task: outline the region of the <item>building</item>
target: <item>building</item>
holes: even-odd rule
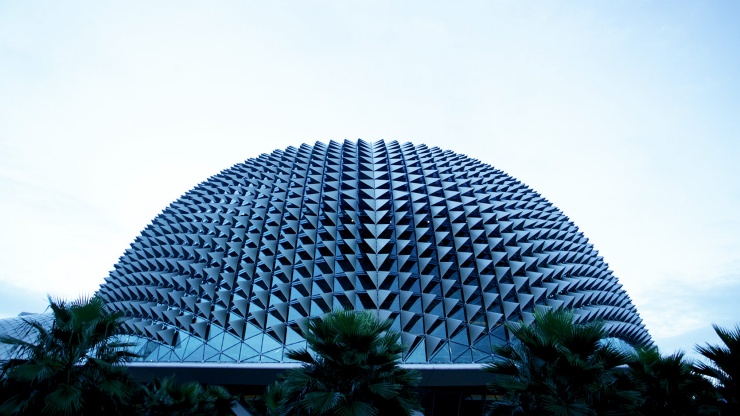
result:
[[[478,368],[492,359],[491,347],[509,340],[505,322],[532,322],[534,307],[569,308],[581,322],[604,320],[611,336],[639,345],[652,342],[626,292],[590,243],[567,217],[543,197],[508,175],[484,163],[456,153],[419,145],[366,141],[292,146],[242,162],[206,180],[164,209],[129,247],[99,289],[112,308],[126,312],[126,330],[144,359],[131,367],[138,371],[166,374],[175,371],[203,381],[225,384],[265,385],[279,371],[293,365],[284,358],[285,350],[304,346],[300,328],[308,320],[339,308],[376,311],[381,319],[392,319],[406,349],[402,363],[420,369],[428,386],[485,385]]]

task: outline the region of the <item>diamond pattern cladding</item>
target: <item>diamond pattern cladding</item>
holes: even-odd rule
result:
[[[507,341],[506,321],[532,321],[535,306],[572,309],[580,321],[604,320],[611,335],[644,345],[652,342],[629,298],[590,243],[560,211],[534,191],[495,168],[465,156],[422,145],[344,141],[280,150],[243,162],[203,182],[159,214],[127,250],[99,290],[115,309],[125,311],[127,333],[145,341],[139,346],[150,361],[284,362],[284,349],[302,346],[301,327],[310,319],[339,308],[376,311],[380,318],[392,319],[407,349],[402,360],[407,363],[466,363],[491,361],[491,345]]]

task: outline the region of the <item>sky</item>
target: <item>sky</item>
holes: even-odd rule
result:
[[[728,327],[740,322],[740,135],[740,2],[728,1],[377,1],[156,1],[0,1],[0,318],[44,310],[47,295],[69,299],[92,294],[139,232],[172,201],[211,175],[254,156],[306,143],[363,139],[423,143],[477,158],[519,179],[559,207],[595,246],[630,295],[655,342],[666,353],[716,341],[711,323]]]

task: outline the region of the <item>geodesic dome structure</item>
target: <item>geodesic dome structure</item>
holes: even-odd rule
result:
[[[364,141],[294,146],[242,162],[204,181],[165,209],[134,241],[99,290],[113,309],[126,312],[126,331],[139,342],[146,361],[285,363],[284,351],[305,345],[300,330],[308,320],[340,308],[373,311],[382,319],[391,319],[406,348],[404,363],[478,363],[492,360],[492,345],[507,342],[506,321],[532,322],[535,307],[571,309],[579,321],[603,320],[610,335],[639,345],[652,343],[630,299],[597,252],[572,222],[546,199],[502,171],[464,155],[420,145]]]

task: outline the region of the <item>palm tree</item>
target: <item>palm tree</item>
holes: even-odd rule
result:
[[[403,348],[399,341],[400,335],[391,329],[392,321],[380,321],[369,312],[339,311],[309,322],[305,336],[308,348],[288,352],[288,357],[303,363],[301,368],[287,371],[268,393],[266,399],[268,413],[274,415],[326,415],[330,414],[362,416],[383,415],[409,415],[420,407],[415,389],[418,383],[418,374],[401,368],[398,364]]]
[[[629,382],[624,365],[629,361],[629,355],[610,343],[603,341],[607,334],[600,322],[576,324],[572,313],[564,310],[536,310],[534,325],[512,324],[506,325],[515,337],[515,341],[497,347],[493,350],[500,358],[487,366],[486,370],[494,375],[490,388],[492,393],[497,397],[487,410],[489,415],[574,415],[581,416],[609,414],[632,414],[640,402],[639,392]]]
[[[283,388],[283,384],[276,382],[272,385],[268,385],[261,397],[257,397],[244,403],[248,411],[255,416],[273,416],[279,414],[283,414],[286,410],[287,405],[281,405],[281,403],[289,404],[286,390]]]
[[[638,409],[641,414],[648,415],[681,415],[716,414],[716,401],[714,389],[710,382],[693,371],[692,363],[686,360],[683,352],[679,351],[669,356],[662,356],[657,348],[642,348],[635,351],[633,358],[628,364],[630,368],[630,376],[641,388],[645,401]]]
[[[121,321],[122,313],[108,311],[102,298],[92,297],[69,302],[49,298],[53,321],[50,328],[29,318],[25,321],[27,328],[25,339],[0,336],[0,342],[11,345],[15,358],[4,364],[2,369],[3,401],[0,405],[0,415],[53,415],[118,413],[124,407],[136,385],[128,376],[125,367],[120,365],[134,357],[127,349],[131,344],[119,342],[116,337]],[[35,333],[35,341],[25,341]]]
[[[161,380],[155,380],[148,386],[143,386],[144,395],[142,407],[138,413],[143,416],[191,416],[232,415],[231,409],[235,399],[226,389],[220,386],[204,386],[195,382],[177,384],[172,377]]]
[[[696,346],[696,351],[702,355],[709,361],[708,363],[700,362],[695,365],[694,370],[698,373],[710,378],[715,384],[723,400],[723,414],[740,414],[740,325],[736,325],[733,330],[725,329],[713,324],[714,330],[724,345],[716,345]]]

